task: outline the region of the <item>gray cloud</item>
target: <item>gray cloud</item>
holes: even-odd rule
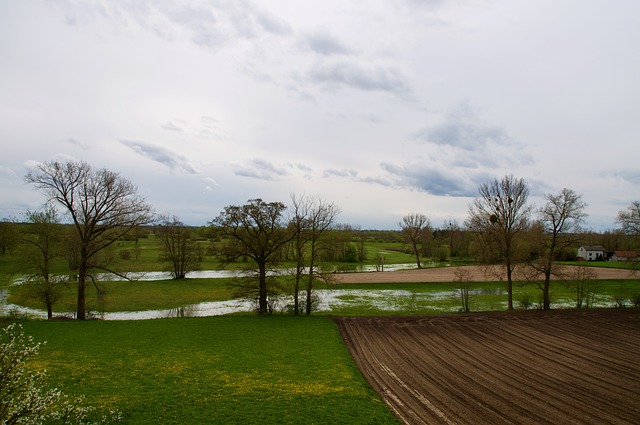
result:
[[[265,33],[276,35],[283,35],[291,32],[290,25],[251,1],[244,0],[230,1],[207,1],[196,4],[189,2],[157,2],[153,0],[130,2],[114,0],[103,3],[82,4],[72,0],[61,0],[51,4],[62,11],[66,23],[71,25],[88,24],[96,20],[106,19],[128,23],[132,22],[164,39],[173,40],[186,37],[197,44],[212,47],[218,47],[237,42],[238,39],[253,39]]]
[[[175,171],[181,171],[190,174],[194,174],[197,172],[189,162],[187,158],[170,150],[160,146],[138,141],[124,140],[120,140],[120,142],[142,156],[164,165]]]
[[[366,91],[382,91],[402,95],[406,94],[409,90],[406,84],[406,77],[397,69],[389,67],[375,66],[366,66],[360,63],[341,61],[343,62],[323,63],[317,63],[308,73],[309,78],[314,82],[329,86],[344,86]]]
[[[628,169],[618,170],[612,173],[613,176],[626,182],[632,184],[640,184],[640,171],[636,170]],[[605,173],[604,172],[605,176],[610,173]]]
[[[328,32],[324,31],[317,31],[305,35],[303,39],[305,44],[314,52],[321,55],[346,55],[353,52],[340,40]]]
[[[71,144],[75,146],[77,146],[84,150],[88,150],[90,147],[90,145],[88,143],[82,142],[74,138],[68,138],[66,141]]]
[[[444,146],[451,146],[470,151],[478,151],[483,149],[490,144],[499,145],[510,145],[512,141],[503,128],[489,124],[481,120],[479,116],[478,111],[467,103],[460,103],[446,115],[445,119],[440,123],[417,131],[414,135],[416,140]]]
[[[163,129],[169,131],[181,133],[183,132],[183,128],[180,126],[171,121],[169,121],[162,126]]]
[[[234,172],[235,175],[269,181],[275,181],[282,176],[288,174],[285,169],[276,167],[273,163],[262,159],[253,159],[247,164],[242,166]]]
[[[330,177],[345,177],[356,178],[358,174],[357,170],[351,169],[343,169],[327,168],[329,169],[325,169],[323,173],[323,177],[327,178]]]
[[[412,188],[426,192],[433,195],[444,196],[464,197],[476,195],[477,185],[451,171],[446,172],[428,167],[423,164],[407,164],[400,166],[389,163],[382,163],[381,168],[396,178],[400,186]]]
[[[481,118],[478,109],[465,102],[461,102],[448,112],[440,123],[419,130],[411,135],[412,140],[439,147],[437,151],[430,154],[432,160],[449,166],[470,169],[485,169],[512,168],[516,166],[530,165],[534,163],[532,157],[519,142],[512,138],[504,128],[487,122]]]

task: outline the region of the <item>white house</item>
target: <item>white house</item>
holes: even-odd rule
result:
[[[577,256],[579,260],[588,261],[594,261],[598,260],[599,261],[606,260],[605,253],[605,249],[601,246],[581,246],[578,250]]]

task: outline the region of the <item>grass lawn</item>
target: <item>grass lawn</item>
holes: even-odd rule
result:
[[[112,322],[97,321],[81,322],[28,322],[24,324],[25,332],[47,343],[35,358],[34,367],[46,370],[49,381],[67,393],[86,396],[89,404],[122,411],[125,424],[194,424],[203,423],[264,424],[271,423],[294,424],[394,424],[398,423],[363,379],[348,352],[334,323],[327,318],[278,316],[268,317],[244,316]]]
[[[96,300],[97,296],[94,286],[89,286],[87,290],[87,299],[88,307],[93,310],[97,308],[104,312],[123,311],[136,311],[173,308],[210,301],[219,301],[231,299],[231,291],[228,286],[229,278],[214,278],[212,279],[198,279],[139,281],[135,282],[119,281],[110,281],[102,282],[106,293],[105,302],[98,306]],[[29,295],[29,291],[26,285],[11,288],[9,302],[37,309],[44,309],[42,303]],[[75,284],[69,284],[64,290],[62,299],[54,305],[54,312],[63,312],[74,311],[77,300],[77,289]]]

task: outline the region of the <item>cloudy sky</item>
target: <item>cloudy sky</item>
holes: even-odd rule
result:
[[[532,202],[541,206],[543,195],[566,187],[581,193],[588,204],[589,226],[596,231],[614,228],[616,213],[640,198],[640,24],[640,3],[636,0],[597,1],[593,0],[370,0],[366,1],[230,0],[102,0],[0,1],[0,218],[19,218],[42,203],[43,197],[24,181],[24,174],[39,162],[73,159],[108,168],[131,180],[158,212],[175,215],[188,224],[205,225],[226,206],[257,198],[289,204],[291,193],[318,196],[342,208],[338,221],[367,228],[394,229],[403,215],[413,212],[425,213],[436,227],[453,218],[462,224],[480,184],[510,173],[529,182]]]

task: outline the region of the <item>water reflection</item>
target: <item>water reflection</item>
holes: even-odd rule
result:
[[[187,274],[187,278],[229,278],[245,276],[251,273],[241,270],[202,270],[198,271],[192,271]],[[155,272],[134,272],[126,273],[127,278],[131,280],[152,281],[173,279],[170,272],[153,271]],[[332,270],[339,273],[348,272],[371,272],[380,271],[376,265],[344,265]],[[415,269],[416,263],[407,263],[405,264],[395,264],[384,266],[384,272]],[[105,273],[96,275],[97,280],[108,281],[123,281],[128,279],[112,274]],[[275,274],[284,275],[293,273],[295,270],[291,268],[276,269],[271,273]]]

